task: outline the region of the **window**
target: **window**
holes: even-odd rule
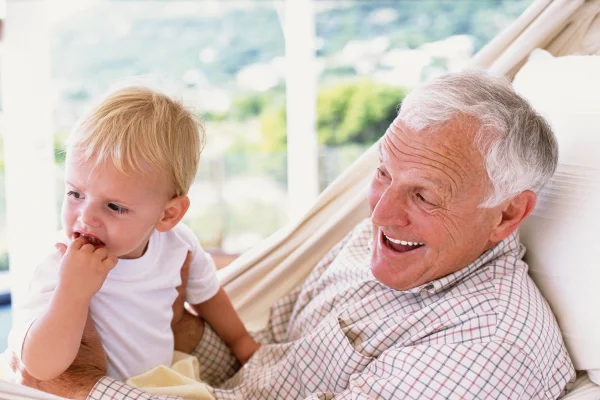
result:
[[[36,41],[49,48],[48,65],[35,63],[18,78],[38,88],[31,88],[30,102],[48,91],[57,171],[45,172],[56,189],[54,199],[39,195],[32,200],[54,209],[52,229],[61,227],[58,216],[63,192],[61,147],[71,127],[93,100],[114,85],[137,77],[181,99],[204,119],[207,130],[207,143],[190,196],[193,203],[185,219],[206,247],[238,255],[289,221],[286,116],[286,79],[285,1],[107,1],[72,2],[48,0],[48,27],[34,32]],[[443,72],[461,69],[473,54],[524,11],[531,0],[510,0],[332,1],[314,0],[314,36],[316,79],[316,125],[319,165],[318,190],[322,190],[383,134],[404,94],[418,83]],[[4,151],[0,153],[0,271],[8,268],[4,176]],[[17,25],[33,13],[42,17],[45,13],[38,2],[13,2],[7,12]],[[9,308],[0,308],[0,330],[8,331]],[[9,87],[1,87],[3,105],[15,100]],[[35,102],[29,117],[45,113],[45,103]],[[2,49],[2,64],[15,55],[14,50]],[[6,126],[2,118],[2,135],[16,125]],[[7,277],[0,272],[0,292]],[[297,107],[315,108],[315,104],[305,103]],[[0,351],[4,342],[0,332]]]

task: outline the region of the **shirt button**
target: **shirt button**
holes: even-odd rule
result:
[[[434,287],[434,285],[433,284],[429,284],[425,286],[424,289],[428,291],[432,290]]]

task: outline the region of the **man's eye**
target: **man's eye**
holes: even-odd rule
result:
[[[433,205],[433,203],[429,201],[419,193],[417,193],[416,196],[419,200],[429,205]]]
[[[109,209],[118,213],[119,214],[124,214],[128,212],[128,210],[124,207],[118,205],[114,203],[109,203],[108,205]]]
[[[383,178],[387,177],[387,175],[382,169],[378,167],[377,170],[377,176]]]
[[[77,192],[73,191],[68,191],[67,194],[67,196],[71,196],[77,199],[78,199],[82,198],[81,194]]]

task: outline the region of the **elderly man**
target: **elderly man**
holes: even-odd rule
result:
[[[208,325],[200,336],[195,334],[201,327],[185,318],[174,327],[178,348],[187,347],[199,358],[202,378],[214,387],[214,398],[283,399],[352,399],[521,398],[554,399],[560,396],[575,374],[552,312],[527,274],[527,266],[521,259],[526,249],[519,243],[517,227],[534,209],[537,193],[553,174],[557,163],[557,146],[549,125],[504,81],[478,71],[448,74],[414,90],[404,101],[399,114],[379,143],[380,163],[372,178],[369,195],[371,216],[352,231],[320,261],[304,284],[274,305],[267,328],[255,335],[262,346],[242,369]],[[166,399],[145,394],[106,377],[102,348],[90,322],[76,366],[53,382],[35,382],[21,369],[25,383],[50,391],[88,399]]]

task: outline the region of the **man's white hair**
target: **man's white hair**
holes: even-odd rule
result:
[[[553,175],[557,166],[558,158],[558,146],[551,128],[547,121],[532,108],[530,104],[513,90],[511,84],[504,78],[494,77],[483,71],[468,70],[460,72],[443,75],[419,87],[408,94],[402,103],[399,113],[400,119],[411,129],[417,131],[439,127],[459,115],[468,116],[477,120],[479,125],[475,138],[475,145],[484,157],[484,164],[492,186],[490,191],[480,205],[483,209],[494,207],[526,190],[531,190],[537,194]]]

